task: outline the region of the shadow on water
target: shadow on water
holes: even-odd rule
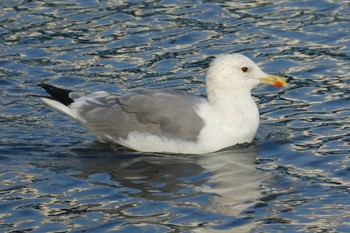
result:
[[[59,134],[65,142],[55,146],[56,141],[47,141],[52,135],[34,137],[30,145],[24,144],[11,140],[3,144],[2,151],[8,154],[11,148],[16,148],[16,156],[4,156],[3,161],[9,165],[2,173],[3,186],[0,207],[4,207],[0,213],[9,213],[2,219],[7,223],[3,227],[13,227],[19,230],[39,228],[43,230],[52,229],[63,231],[69,229],[98,231],[111,230],[134,232],[148,229],[152,232],[167,232],[173,230],[177,232],[208,232],[237,230],[245,232],[256,227],[260,223],[254,220],[254,207],[260,203],[261,183],[269,179],[270,173],[257,168],[256,159],[260,150],[257,145],[247,145],[205,155],[174,155],[143,153],[131,151],[122,147],[103,144],[96,142],[74,143],[79,133],[71,133],[69,129],[60,130]],[[29,211],[33,217],[24,218]],[[13,203],[9,207],[5,202],[9,200]],[[263,139],[257,141],[257,144],[265,143]],[[19,140],[29,140],[25,137]]]
[[[259,184],[268,177],[266,173],[256,169],[256,157],[258,152],[256,147],[223,151],[212,154],[194,156],[151,154],[126,153],[116,156],[114,152],[104,150],[103,155],[99,154],[98,150],[85,150],[75,149],[74,153],[79,165],[73,168],[80,172],[73,177],[89,181],[92,185],[121,188],[128,193],[128,198],[132,204],[121,207],[119,218],[138,218],[139,224],[143,221],[149,222],[152,216],[160,219],[158,223],[169,227],[183,230],[187,228],[192,229],[197,228],[197,232],[208,232],[211,225],[223,224],[223,229],[242,225],[241,230],[248,230],[253,228],[255,224],[251,220],[240,217],[242,213],[254,204],[260,193]],[[200,215],[208,216],[197,217],[197,221],[189,223],[186,219],[192,219],[193,210]],[[113,206],[110,210],[105,208],[102,212],[108,213],[117,207]],[[225,221],[233,221],[231,226],[225,226]],[[90,181],[95,176],[100,176],[98,180]],[[105,181],[101,180],[101,176],[109,177]],[[159,205],[164,207],[157,208],[153,205]],[[102,207],[108,203],[99,203]],[[169,216],[165,221],[164,215]],[[199,213],[200,208],[204,213]]]
[[[35,229],[60,231],[75,230],[99,231],[138,232],[145,230],[152,232],[202,232],[229,231],[233,228],[243,232],[247,232],[257,226],[252,208],[260,201],[260,184],[268,178],[270,174],[256,168],[257,147],[253,147],[228,150],[206,155],[171,155],[138,153],[122,149],[116,151],[103,144],[94,143],[89,146],[82,144],[68,148],[65,154],[47,155],[44,160],[37,157],[27,161],[27,165],[21,168],[10,166],[0,174],[2,181],[0,212],[3,221],[0,227],[5,228],[10,227],[19,231],[31,231]]]

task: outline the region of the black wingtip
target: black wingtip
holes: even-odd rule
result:
[[[74,100],[69,97],[69,93],[74,92],[71,90],[69,90],[56,87],[52,85],[41,83],[42,84],[38,84],[38,86],[44,89],[47,93],[51,95],[52,98],[67,106],[74,102]]]

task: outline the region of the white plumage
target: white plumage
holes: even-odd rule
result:
[[[265,74],[253,61],[241,54],[220,55],[211,63],[206,78],[207,99],[172,91],[138,90],[119,96],[105,92],[99,92],[80,97],[72,93],[68,94],[72,99],[72,103],[65,105],[55,100],[43,98],[44,102],[52,108],[69,115],[95,134],[100,140],[119,144],[135,150],[147,152],[164,152],[194,154],[199,154],[213,152],[236,144],[249,142],[253,140],[259,125],[259,114],[258,109],[251,95],[251,90],[261,82],[279,87],[286,86],[285,80],[277,76]]]

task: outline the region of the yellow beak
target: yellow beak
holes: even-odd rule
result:
[[[281,77],[274,75],[269,74],[268,76],[261,78],[258,79],[262,82],[262,83],[272,85],[278,88],[282,87],[287,86],[287,83],[285,79]]]

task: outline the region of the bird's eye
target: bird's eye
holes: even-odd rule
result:
[[[248,71],[248,67],[243,67],[240,69],[244,72],[247,72]]]

